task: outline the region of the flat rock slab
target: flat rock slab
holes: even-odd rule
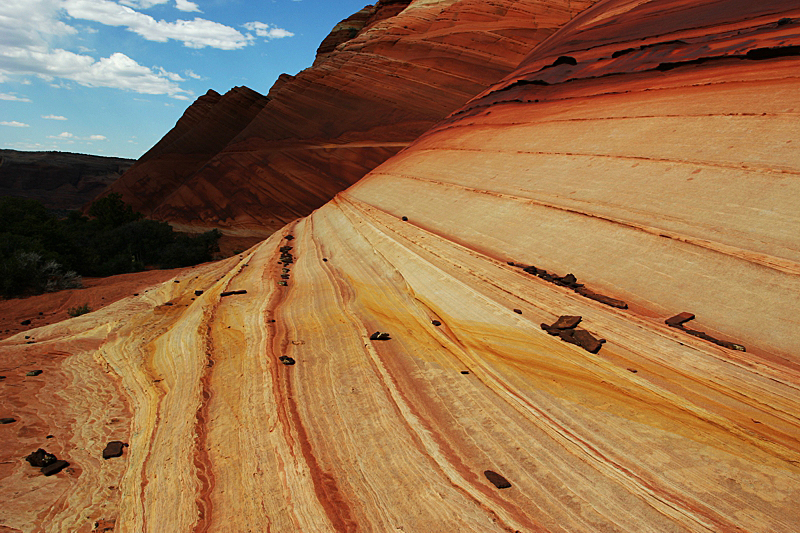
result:
[[[691,313],[687,312],[683,312],[676,315],[665,320],[666,324],[672,327],[681,327],[685,323],[694,319],[695,319],[695,315]]]
[[[234,291],[226,291],[221,293],[220,295],[221,297],[225,297],[233,295],[238,295],[245,294],[248,292],[245,290],[236,290]]]
[[[501,475],[495,472],[490,470],[485,470],[484,474],[489,481],[499,489],[509,488],[513,485],[505,478]]]
[[[41,472],[46,476],[50,476],[56,474],[68,466],[69,466],[69,462],[62,460],[57,460],[45,467],[41,468]]]
[[[110,441],[106,446],[102,453],[103,458],[107,460],[107,459],[122,456],[124,448],[128,446],[128,444],[120,441]]]
[[[559,317],[557,321],[550,326],[549,327],[553,329],[570,329],[574,328],[581,322],[582,318],[581,316],[575,316],[565,315]]]

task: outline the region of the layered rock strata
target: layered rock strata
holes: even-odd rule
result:
[[[397,152],[453,110],[514,69],[533,47],[593,2],[589,0],[541,2],[527,1],[487,2],[472,0],[414,1],[385,0],[368,7],[337,25],[320,47],[314,66],[294,76],[282,76],[268,94],[269,101],[252,119],[240,120],[235,137],[201,134],[198,129],[217,131],[201,114],[210,98],[202,97],[168,136],[144,157],[140,163],[111,188],[153,218],[166,220],[183,229],[221,227],[231,234],[267,234],[294,219],[308,214]],[[181,140],[180,148],[170,148],[175,137]],[[202,145],[211,137],[214,147]]]

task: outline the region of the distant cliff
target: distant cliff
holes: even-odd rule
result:
[[[96,156],[63,152],[28,152],[3,149],[0,153],[0,196],[22,197],[36,199],[49,208],[66,210],[77,209],[92,200],[134,164],[134,160],[121,158]]]

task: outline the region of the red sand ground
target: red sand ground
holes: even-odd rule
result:
[[[0,340],[23,331],[50,324],[69,318],[68,309],[87,304],[93,310],[97,310],[121,299],[142,291],[146,288],[170,279],[192,267],[167,270],[157,270],[113,276],[105,278],[83,278],[84,289],[73,289],[21,298],[0,301]],[[29,325],[20,325],[25,320],[32,321]]]

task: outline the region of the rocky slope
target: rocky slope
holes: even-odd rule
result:
[[[169,135],[111,188],[150,216],[186,228],[222,227],[235,234],[268,234],[292,220],[308,214],[395,153],[456,108],[512,70],[533,47],[593,1],[556,0],[547,2],[455,0],[432,1],[384,0],[339,23],[321,45],[314,66],[294,76],[282,76],[268,94],[269,101],[251,117],[235,106],[224,115],[241,118],[236,135],[213,136],[214,147],[202,145],[208,139],[207,130],[217,131],[200,112],[216,107],[207,95],[191,107]],[[172,148],[173,138],[181,139],[180,147]]]
[[[3,149],[0,153],[0,196],[24,197],[38,200],[49,208],[65,210],[78,209],[95,198],[132,166],[135,161],[128,159],[59,152],[26,152]]]
[[[0,523],[9,531],[229,531],[768,532],[793,533],[800,520],[800,333],[797,327],[800,221],[792,207],[800,161],[790,145],[800,142],[796,105],[800,101],[798,8],[785,1],[604,0],[536,49],[520,69],[335,199],[238,257],[199,267],[89,315],[29,331],[0,342],[0,416],[17,419],[0,427],[6,443],[0,450]],[[72,464],[49,478],[22,458],[41,447]],[[102,459],[108,441],[128,442],[121,457]]]

